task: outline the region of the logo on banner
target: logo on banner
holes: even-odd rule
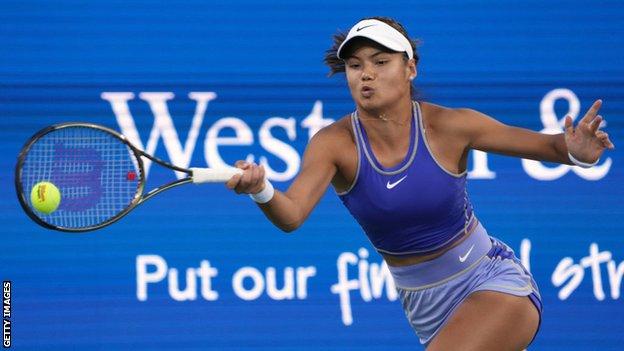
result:
[[[264,165],[268,179],[276,181],[288,181],[293,179],[300,170],[301,158],[299,153],[289,142],[294,142],[297,138],[297,120],[293,117],[271,117],[265,120],[255,133],[243,119],[230,116],[218,119],[209,128],[204,138],[204,158],[208,167],[219,168],[228,166],[227,162],[222,158],[219,149],[229,146],[254,146],[256,139],[262,150],[262,155],[251,153],[239,155],[241,159]],[[158,142],[162,139],[170,161],[175,165],[188,168],[199,137],[199,133],[209,103],[218,97],[215,92],[190,92],[188,98],[196,102],[196,107],[188,135],[183,146],[168,108],[168,102],[175,98],[173,92],[141,92],[139,98],[148,103],[153,114],[154,124],[144,145],[129,107],[129,101],[136,99],[133,92],[103,92],[100,97],[110,103],[121,131],[133,144],[151,154],[155,153]],[[559,179],[571,171],[585,180],[599,180],[607,175],[612,165],[612,159],[608,156],[601,164],[589,169],[584,169],[567,165],[547,166],[543,162],[522,159],[522,169],[531,177],[538,180],[547,181]],[[542,133],[555,134],[563,132],[564,118],[558,119],[554,109],[555,102],[560,99],[566,100],[569,105],[568,115],[576,120],[580,111],[580,102],[576,95],[569,89],[555,89],[546,94],[540,104],[540,116],[543,126]],[[313,105],[310,113],[299,124],[300,128],[308,129],[308,141],[321,129],[334,122],[334,119],[323,117],[323,103],[318,99]],[[470,179],[495,179],[497,174],[488,168],[488,153],[472,149],[472,167],[467,174]],[[282,171],[270,164],[266,154],[270,154],[281,160],[286,166]],[[279,128],[286,134],[288,142],[281,140],[273,134]],[[145,172],[147,177],[151,164],[151,160],[145,160]],[[221,136],[224,130],[234,131],[234,136]],[[178,179],[185,177],[181,172],[175,172]]]

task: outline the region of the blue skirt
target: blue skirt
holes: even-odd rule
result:
[[[513,250],[499,240],[488,235],[480,222],[474,232],[460,244],[432,260],[408,266],[388,267],[394,279],[407,319],[423,344],[428,345],[449,319],[457,307],[473,292],[487,290],[501,292],[519,296],[528,296],[539,311],[541,325],[542,304],[538,289],[534,279],[515,256]]]

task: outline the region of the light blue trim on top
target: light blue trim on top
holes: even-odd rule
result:
[[[419,123],[420,121],[420,129],[422,133],[424,143],[431,157],[438,167],[443,171],[451,176],[456,178],[460,178],[466,175],[467,169],[460,173],[456,173],[449,171],[444,167],[441,164],[436,158],[434,154],[431,149],[427,140],[426,131],[420,109],[420,105],[417,104],[418,109],[420,116]]]
[[[418,144],[419,134],[418,129],[419,124],[416,119],[420,119],[420,109],[416,107],[419,105],[416,101],[413,101],[413,119],[412,128],[416,129],[413,143],[413,149],[408,161],[400,168],[396,170],[390,171],[385,171],[377,167],[376,163],[373,158],[373,157],[369,152],[361,129],[363,126],[359,122],[359,117],[357,116],[357,112],[354,112],[355,121],[357,129],[357,135],[363,148],[365,154],[370,164],[375,171],[383,175],[393,175],[398,174],[402,172],[408,168],[412,163],[416,155],[418,148]],[[411,135],[410,138],[411,141]]]
[[[349,193],[355,186],[359,178],[361,161],[360,152],[361,148],[359,139],[357,135],[357,131],[355,123],[355,111],[350,116],[350,120],[354,135],[355,139],[357,154],[357,163],[356,174],[353,181],[349,187],[344,191],[340,192],[336,192],[338,196],[343,196]]]

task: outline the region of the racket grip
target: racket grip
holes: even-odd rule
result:
[[[242,174],[244,170],[234,167],[228,168],[222,168],[218,169],[210,168],[189,168],[192,172],[192,179],[193,183],[198,184],[205,183],[226,182],[233,176],[237,174]]]

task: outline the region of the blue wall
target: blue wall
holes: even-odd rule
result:
[[[303,228],[288,236],[273,227],[247,197],[230,194],[222,185],[186,186],[165,193],[139,207],[120,222],[97,232],[79,235],[48,231],[31,222],[18,205],[13,185],[13,170],[20,147],[34,132],[50,124],[66,121],[96,122],[125,132],[118,121],[131,118],[145,147],[156,118],[151,105],[164,101],[180,142],[184,148],[198,103],[188,95],[193,92],[216,93],[202,115],[190,165],[207,166],[206,140],[236,135],[229,127],[210,137],[227,117],[252,131],[251,145],[219,146],[219,155],[229,164],[250,154],[257,159],[263,156],[277,173],[299,166],[292,154],[286,163],[284,149],[302,155],[310,132],[303,120],[337,119],[354,109],[343,77],[327,78],[322,59],[336,29],[346,30],[363,16],[388,15],[401,20],[412,36],[423,40],[417,85],[424,100],[448,106],[474,108],[506,123],[540,131],[549,126],[557,130],[570,105],[579,104],[581,116],[596,98],[602,98],[608,133],[619,149],[606,153],[598,169],[583,173],[567,169],[537,171],[516,159],[487,154],[487,166],[470,163],[469,191],[478,217],[492,234],[503,239],[528,261],[544,296],[543,326],[531,350],[618,350],[624,341],[624,309],[621,280],[624,270],[623,178],[624,114],[624,5],[621,1],[423,2],[324,1],[312,2],[193,1],[177,4],[149,1],[47,2],[5,1],[0,4],[0,278],[12,281],[12,342],[15,349],[151,349],[155,348],[345,350],[412,350],[419,347],[391,290],[384,290],[367,302],[360,290],[350,291],[348,305],[330,288],[338,282],[339,258],[350,254],[377,267],[382,261],[330,188]],[[254,297],[254,275],[264,284],[275,270],[279,290],[285,285],[284,272],[300,278],[283,296],[264,290]],[[186,301],[176,301],[170,289],[187,287],[186,270],[204,263],[204,288],[195,270]],[[272,137],[285,143],[277,154],[260,144],[258,132],[270,122],[283,123],[270,129]],[[154,166],[149,170],[148,187],[175,179],[174,172]],[[157,262],[165,264],[170,278],[149,284],[141,296],[142,276],[156,277]],[[153,153],[167,161],[176,153],[159,138]],[[130,116],[113,110],[112,95],[122,108],[124,91]],[[277,188],[286,189],[293,177],[282,174],[283,180],[274,182]],[[358,280],[358,266],[347,265],[348,279]],[[172,93],[169,98],[141,95],[152,92]],[[233,287],[234,276],[244,277],[242,287]]]

